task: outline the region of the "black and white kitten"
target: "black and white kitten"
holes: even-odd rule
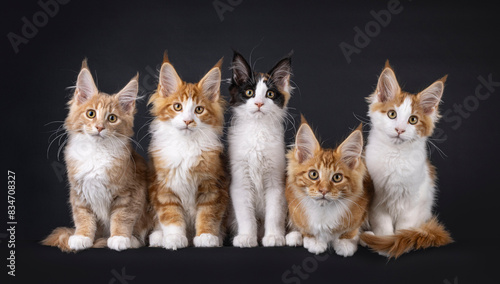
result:
[[[287,104],[290,98],[292,89],[290,85],[291,67],[291,58],[287,57],[281,60],[267,73],[261,73],[253,72],[248,64],[241,54],[235,52],[231,68],[233,72],[231,82],[230,91],[233,116],[228,135],[230,160],[232,179],[230,191],[235,219],[233,225],[235,236],[232,244],[237,247],[254,247],[258,245],[258,237],[262,237],[262,246],[285,246],[285,231],[286,203],[284,191],[285,179],[285,151],[284,134],[285,130],[284,121],[287,114]]]

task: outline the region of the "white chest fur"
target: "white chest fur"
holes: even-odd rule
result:
[[[117,147],[117,142],[113,143],[103,139],[102,141],[93,139],[80,134],[77,134],[70,138],[66,151],[66,159],[69,164],[77,169],[73,177],[77,185],[74,189],[85,202],[89,204],[98,219],[102,221],[105,225],[109,225],[109,219],[110,207],[114,192],[116,191],[117,185],[112,184],[108,175],[108,171],[111,167],[116,166],[116,161],[117,157],[122,157],[128,153],[126,148],[122,147]]]
[[[307,197],[304,197],[304,206],[308,219],[309,228],[312,234],[319,237],[325,241],[329,241],[337,237],[331,232],[334,231],[342,225],[343,219],[347,213],[346,211],[347,205],[338,204],[339,201],[332,202],[321,206],[316,202]]]
[[[194,220],[196,212],[195,201],[196,194],[200,181],[197,175],[193,175],[191,169],[199,164],[201,155],[205,151],[210,151],[222,149],[222,144],[217,133],[214,129],[209,128],[201,130],[196,130],[192,133],[183,133],[171,125],[167,122],[155,121],[151,125],[152,134],[151,151],[157,154],[159,158],[163,161],[168,173],[166,185],[180,197],[183,207],[188,215],[188,220]]]

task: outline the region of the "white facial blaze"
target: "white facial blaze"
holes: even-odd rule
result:
[[[395,120],[396,121],[395,128],[406,131],[408,126],[408,120],[409,118],[412,114],[412,109],[411,102],[412,104],[411,98],[407,97],[403,103],[398,107],[396,107],[397,116]]]
[[[196,106],[193,101],[192,98],[189,98],[185,104],[184,102],[184,104],[181,116],[183,121],[185,122],[188,121],[194,121],[195,119],[194,110]]]
[[[266,93],[268,89],[268,88],[263,78],[261,79],[260,79],[256,86],[255,90],[255,94],[254,103],[265,103],[266,97]]]

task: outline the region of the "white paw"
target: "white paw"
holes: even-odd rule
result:
[[[325,242],[316,238],[314,238],[304,237],[304,247],[307,248],[310,253],[319,254],[325,252],[328,246],[327,242]]]
[[[298,246],[302,246],[303,240],[302,234],[300,232],[296,231],[292,231],[286,235],[286,245],[289,246],[294,246],[294,247]]]
[[[196,236],[193,241],[195,247],[216,247],[220,246],[219,239],[219,237],[213,235],[208,233],[204,233],[199,236]]]
[[[285,237],[282,235],[267,235],[263,237],[262,241],[262,245],[265,247],[271,247],[284,246],[285,244]]]
[[[187,247],[188,243],[186,236],[179,234],[169,234],[163,236],[162,245],[164,248],[174,250]]]
[[[125,250],[131,247],[131,241],[129,237],[119,236],[115,236],[108,238],[107,243],[107,244],[109,248],[114,250],[119,251]]]
[[[91,239],[88,237],[80,235],[73,235],[69,237],[68,243],[69,247],[73,250],[81,250],[86,249],[92,247],[93,243],[92,239]]]
[[[162,240],[163,242],[163,233],[161,230],[157,230],[152,232],[149,237],[149,243],[150,247],[162,247],[163,245]]]
[[[244,235],[237,235],[233,240],[233,246],[243,248],[251,247],[255,247],[258,245],[256,236]]]
[[[335,251],[338,255],[346,257],[348,256],[352,256],[357,250],[357,239],[339,239],[335,241],[334,240],[333,245]]]

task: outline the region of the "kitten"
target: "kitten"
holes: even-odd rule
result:
[[[135,152],[131,144],[134,116],[136,109],[135,105],[138,89],[138,76],[135,76],[118,94],[110,95],[98,91],[85,59],[77,80],[74,96],[69,102],[69,112],[64,125],[69,137],[65,151],[65,158],[70,186],[70,201],[75,228],[58,228],[41,243],[46,245],[59,247],[62,251],[77,251],[96,246],[102,246],[102,242],[93,242],[100,237],[108,237],[106,246],[117,251],[143,246],[148,227],[147,204],[147,168],[144,159]]]
[[[356,251],[359,238],[359,230],[366,217],[373,189],[372,184],[361,156],[363,149],[363,140],[361,125],[339,146],[335,149],[323,149],[318,142],[311,128],[303,118],[302,124],[297,133],[295,147],[288,152],[287,156],[288,160],[286,194],[288,203],[290,227],[294,230],[286,236],[287,246],[297,246],[303,244],[309,252],[317,254],[324,252],[331,243],[337,254],[345,257],[353,255]]]
[[[284,193],[285,163],[284,126],[283,122],[287,113],[286,106],[289,100],[292,89],[290,85],[291,65],[290,56],[279,61],[267,74],[253,72],[247,62],[239,53],[235,52],[231,68],[233,72],[230,87],[231,102],[233,115],[228,133],[231,174],[231,179],[230,191],[233,208],[232,215],[234,215],[233,230],[237,232],[232,244],[237,247],[254,247],[258,245],[258,240],[263,234],[262,246],[283,246],[285,242],[284,235],[285,231],[286,203]]]
[[[427,138],[432,134],[435,124],[439,118],[438,107],[443,93],[446,76],[437,81],[421,92],[415,95],[402,91],[397,81],[395,74],[387,61],[386,65],[379,78],[375,92],[367,99],[370,104],[369,114],[372,125],[366,148],[366,165],[375,185],[375,192],[374,201],[371,207],[369,222],[373,233],[369,232],[361,236],[362,240],[373,249],[388,257],[397,257],[410,250],[429,247],[445,245],[453,241],[448,233],[432,214],[432,209],[434,205],[436,186],[436,171],[427,158],[426,145]]]
[[[188,238],[197,247],[214,247],[222,245],[223,231],[221,227],[229,199],[228,194],[228,184],[222,157],[224,147],[221,142],[224,120],[224,100],[220,95],[221,69],[222,59],[197,84],[182,82],[166,55],[160,71],[158,88],[149,101],[152,106],[151,112],[155,117],[150,130],[152,134],[150,153],[154,167],[154,172],[149,191],[151,201],[155,210],[155,230],[150,236],[150,246],[175,250],[188,246]]]

